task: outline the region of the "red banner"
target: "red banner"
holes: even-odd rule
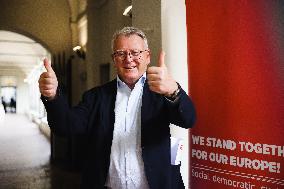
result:
[[[190,184],[192,189],[199,189],[208,188],[212,189],[233,188],[258,189],[284,189],[284,183],[284,21],[284,1],[254,0],[226,0],[222,1],[202,0],[187,0],[188,52],[190,83],[190,93],[197,108],[197,123],[190,136],[191,150],[189,155],[191,159]]]

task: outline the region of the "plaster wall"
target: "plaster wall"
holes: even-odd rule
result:
[[[179,82],[183,89],[188,93],[188,78],[187,55],[187,48],[186,9],[184,0],[162,0],[161,2],[162,40],[162,47],[166,54],[165,61],[168,69],[177,82]],[[182,139],[183,143],[183,148],[181,156],[181,162],[182,160],[181,168],[181,172],[185,186],[185,188],[188,188],[189,178],[188,174],[189,170],[189,138],[189,133],[187,129],[185,129],[171,125],[171,136],[173,137]]]
[[[132,2],[133,6],[132,15],[133,13],[133,18],[132,20],[133,26],[137,27],[143,30],[146,34],[151,52],[151,62],[150,66],[154,66],[157,65],[158,57],[160,51],[162,46],[161,25],[161,0],[142,0],[144,1],[138,0],[133,0]]]
[[[100,84],[100,68],[99,70],[101,64],[111,64],[110,71],[111,79],[115,77],[115,72],[114,68],[112,64],[111,53],[112,53],[111,46],[111,42],[112,36],[115,31],[120,29],[125,26],[132,26],[132,18],[123,16],[124,9],[131,4],[131,0],[115,0],[117,1],[105,0],[97,1],[93,0],[89,0],[87,9],[88,23],[88,32],[87,55],[87,85],[89,89]]]

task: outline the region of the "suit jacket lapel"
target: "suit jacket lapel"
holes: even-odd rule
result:
[[[147,122],[149,119],[151,114],[150,112],[152,111],[152,107],[150,103],[151,103],[151,95],[150,90],[148,85],[147,80],[146,80],[144,85],[142,98],[141,115],[141,128],[143,132],[143,127],[145,127]]]
[[[106,92],[107,97],[105,99],[109,100],[107,101],[105,101],[103,105],[106,109],[106,115],[108,115],[108,124],[104,125],[105,133],[111,133],[111,138],[112,140],[112,135],[114,127],[115,118],[115,114],[114,109],[115,109],[115,105],[117,90],[117,81],[116,79],[112,81],[111,81],[110,85],[107,87]]]

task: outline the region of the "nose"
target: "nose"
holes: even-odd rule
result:
[[[133,60],[133,54],[132,56],[131,52],[127,52],[126,55],[125,60],[129,61]]]

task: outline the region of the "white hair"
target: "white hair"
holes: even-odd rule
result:
[[[144,42],[146,48],[148,49],[148,43],[145,33],[141,30],[135,27],[125,27],[120,30],[116,31],[113,36],[111,43],[111,47],[113,51],[114,49],[114,45],[119,36],[126,36],[128,37],[132,35],[136,35],[142,38]]]

